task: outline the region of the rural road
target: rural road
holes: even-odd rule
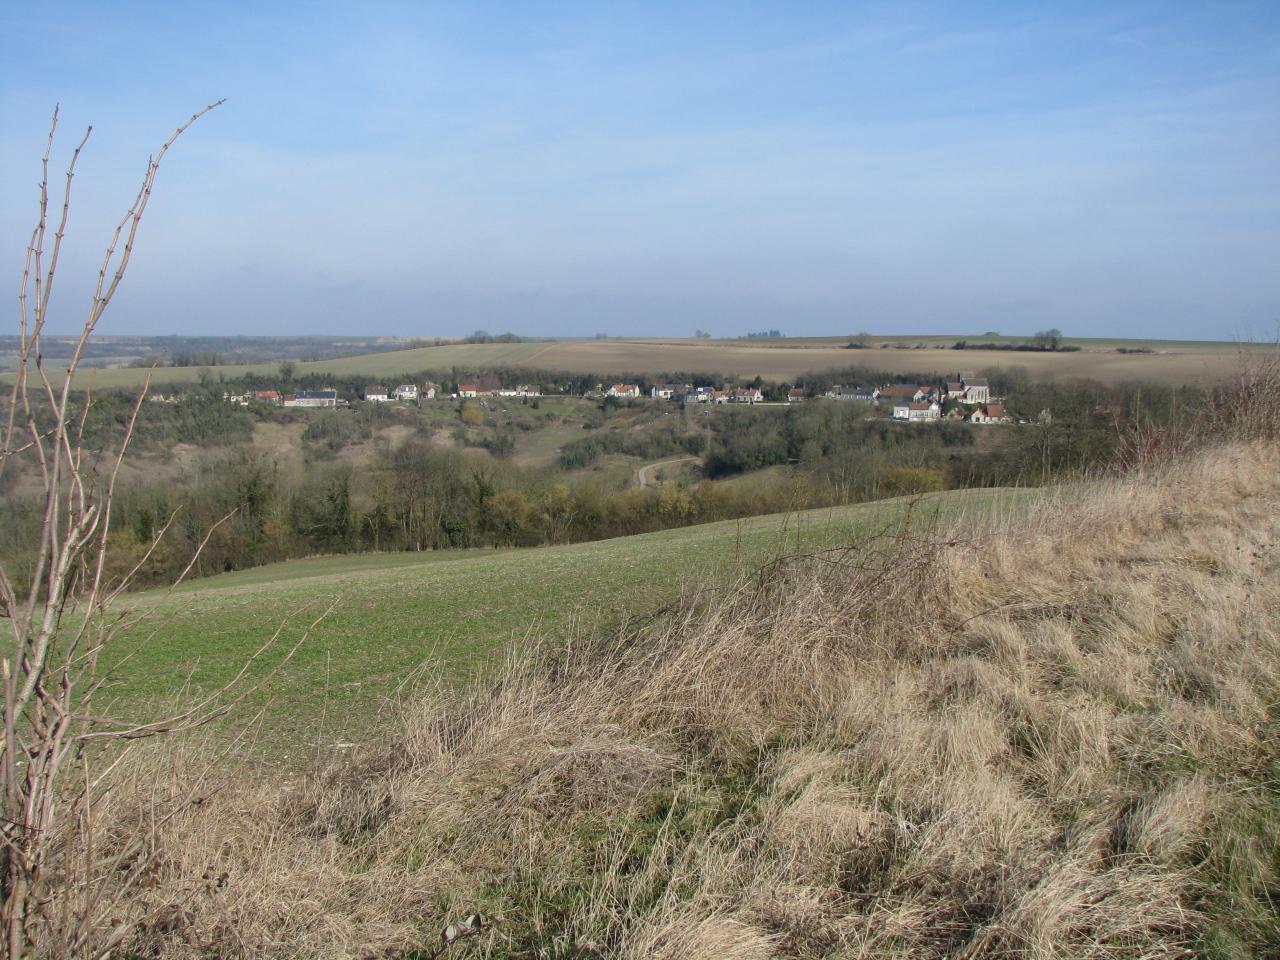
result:
[[[658,468],[674,464],[693,461],[699,461],[701,458],[694,456],[687,456],[685,457],[677,458],[648,464],[641,467],[637,470],[636,475],[639,487],[642,489],[655,482],[649,479],[650,472]]]

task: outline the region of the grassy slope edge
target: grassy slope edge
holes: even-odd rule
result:
[[[233,783],[196,810],[156,829],[157,878],[127,906],[139,921],[135,948],[149,956],[436,957],[442,927],[475,909],[491,918],[457,955],[566,958],[1089,957],[1267,956],[1277,954],[1277,733],[1280,729],[1280,455],[1273,445],[1219,447],[1127,478],[1066,486],[1019,518],[940,524],[869,538],[844,558],[779,563],[715,597],[693,596],[621,631],[520,653],[493,685],[423,698],[407,711],[402,731],[385,745],[301,785]],[[112,797],[122,824],[146,809],[161,768],[176,758],[137,756]],[[148,922],[181,899],[177,926]]]
[[[898,521],[908,508],[921,517],[1008,510],[1036,495],[1032,490],[985,489],[949,492],[697,525],[635,536],[556,547],[335,556],[276,564],[194,581],[173,592],[157,590],[130,596],[126,606],[152,612],[140,647],[122,646],[115,656],[127,656],[129,668],[112,688],[117,712],[136,713],[141,704],[164,702],[186,689],[214,689],[229,680],[246,657],[286,618],[285,639],[291,638],[331,603],[336,605],[289,664],[247,704],[266,707],[258,737],[260,748],[278,758],[310,757],[330,743],[360,737],[385,720],[384,702],[414,680],[471,678],[511,645],[602,630],[678,597],[682,590],[732,578],[775,555],[843,543]]]

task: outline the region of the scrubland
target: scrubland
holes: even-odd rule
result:
[[[93,840],[102,850],[144,833],[149,853],[117,866],[109,885],[136,875],[108,922],[130,926],[126,955],[153,957],[551,957],[688,958],[845,957],[1238,957],[1276,955],[1280,842],[1280,458],[1272,440],[1222,444],[1119,476],[1062,485],[1016,516],[901,526],[848,547],[775,562],[726,590],[690,594],[621,631],[515,654],[497,682],[463,691],[443,688],[406,705],[400,727],[381,742],[306,778],[283,783],[226,774],[193,739],[126,755]],[[150,813],[178,795],[194,799],[165,820]]]

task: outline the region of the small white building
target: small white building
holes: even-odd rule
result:
[[[377,385],[369,385],[365,387],[363,394],[365,400],[369,402],[387,402],[391,399],[385,386]]]
[[[638,386],[634,384],[612,384],[606,392],[606,396],[621,398],[638,398],[641,394]]]
[[[651,397],[656,399],[671,400],[678,397],[686,397],[692,389],[691,385],[685,384],[679,384],[665,383],[663,384],[655,384],[651,389]]]
[[[337,406],[337,391],[332,387],[319,390],[307,391],[300,391],[293,395],[286,397],[283,402],[284,407],[333,408]]]
[[[938,420],[941,416],[941,406],[935,401],[897,400],[893,405],[893,418],[910,422],[920,422]]]
[[[763,401],[763,394],[758,388],[739,388],[733,393],[733,402],[754,404]]]
[[[419,398],[428,400],[433,399],[437,396],[437,387],[433,382],[429,381],[422,385],[419,391]]]
[[[405,401],[417,401],[419,394],[419,387],[415,384],[401,384],[394,389],[393,393],[394,399]]]
[[[844,401],[853,401],[873,403],[880,397],[880,390],[871,388],[848,388],[837,386],[826,392],[824,396],[828,399]]]

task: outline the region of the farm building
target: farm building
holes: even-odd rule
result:
[[[319,390],[300,391],[293,395],[285,397],[283,405],[287,407],[332,408],[337,406],[337,391],[333,388],[327,388]]]

